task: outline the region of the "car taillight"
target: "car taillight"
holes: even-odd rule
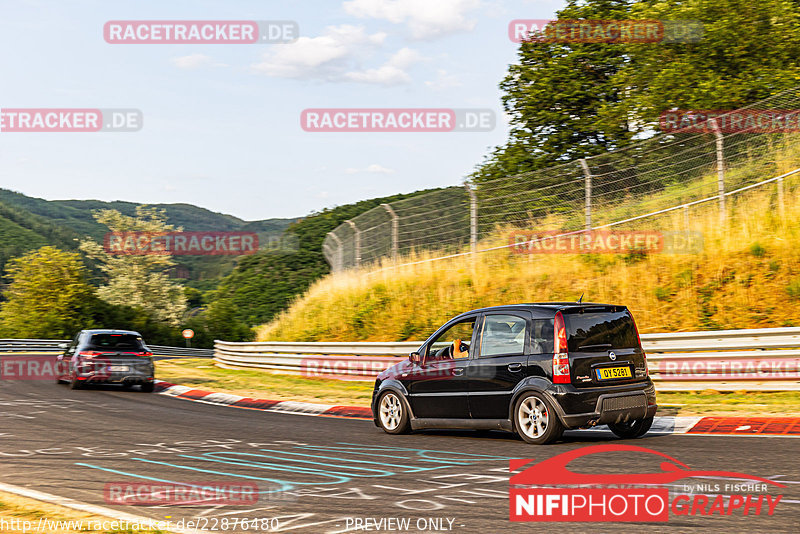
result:
[[[141,357],[152,357],[152,352],[148,352],[144,351],[139,353]]]
[[[93,358],[94,356],[98,356],[102,354],[101,352],[89,351],[83,351],[78,353],[78,357]]]
[[[556,313],[554,323],[554,345],[553,368],[553,383],[570,383],[570,370],[565,323],[562,313],[560,311]]]

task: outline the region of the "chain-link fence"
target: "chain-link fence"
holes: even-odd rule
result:
[[[778,197],[784,196],[782,175],[800,166],[799,125],[800,88],[794,88],[739,110],[716,114],[674,113],[685,122],[670,122],[662,117],[662,124],[680,126],[668,132],[663,132],[619,150],[549,168],[492,180],[467,183],[379,206],[348,221],[329,233],[323,244],[324,255],[335,271],[364,266],[383,258],[397,258],[425,251],[436,251],[428,259],[498,249],[496,236],[514,229],[550,228],[564,233],[606,228],[662,215],[682,208],[687,215],[692,206],[712,201],[718,202],[721,217],[725,217],[731,195],[759,183],[775,183]]]

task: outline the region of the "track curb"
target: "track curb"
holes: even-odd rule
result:
[[[366,407],[332,405],[292,401],[283,401],[245,397],[224,393],[201,390],[162,381],[156,379],[154,391],[159,394],[202,403],[280,413],[314,416],[334,417],[367,420],[373,420],[371,409]]]

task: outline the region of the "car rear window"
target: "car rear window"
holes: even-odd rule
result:
[[[143,342],[141,338],[137,336],[129,334],[93,334],[88,343],[88,347],[93,349],[114,350],[139,351],[145,350]]]
[[[612,349],[634,348],[638,346],[638,339],[633,319],[628,310],[618,312],[606,311],[598,312],[568,313],[564,314],[568,340],[568,351],[573,352],[585,352],[604,351]]]

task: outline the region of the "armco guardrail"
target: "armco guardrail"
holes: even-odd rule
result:
[[[642,334],[642,343],[647,353],[650,374],[660,391],[700,390],[709,389],[725,391],[738,390],[763,391],[800,390],[800,328],[771,328],[760,329]],[[251,342],[241,343],[216,341],[214,359],[218,366],[229,368],[255,368],[310,376],[331,377],[346,380],[372,380],[380,371],[407,356],[409,352],[419,347],[422,342],[369,342],[351,343]]]
[[[58,346],[63,343],[69,343],[71,340],[52,340],[30,339],[0,339],[0,352],[52,352],[56,353],[64,351]],[[201,357],[212,357],[214,353],[213,349],[190,348],[153,345],[148,345],[155,355],[172,356]]]

